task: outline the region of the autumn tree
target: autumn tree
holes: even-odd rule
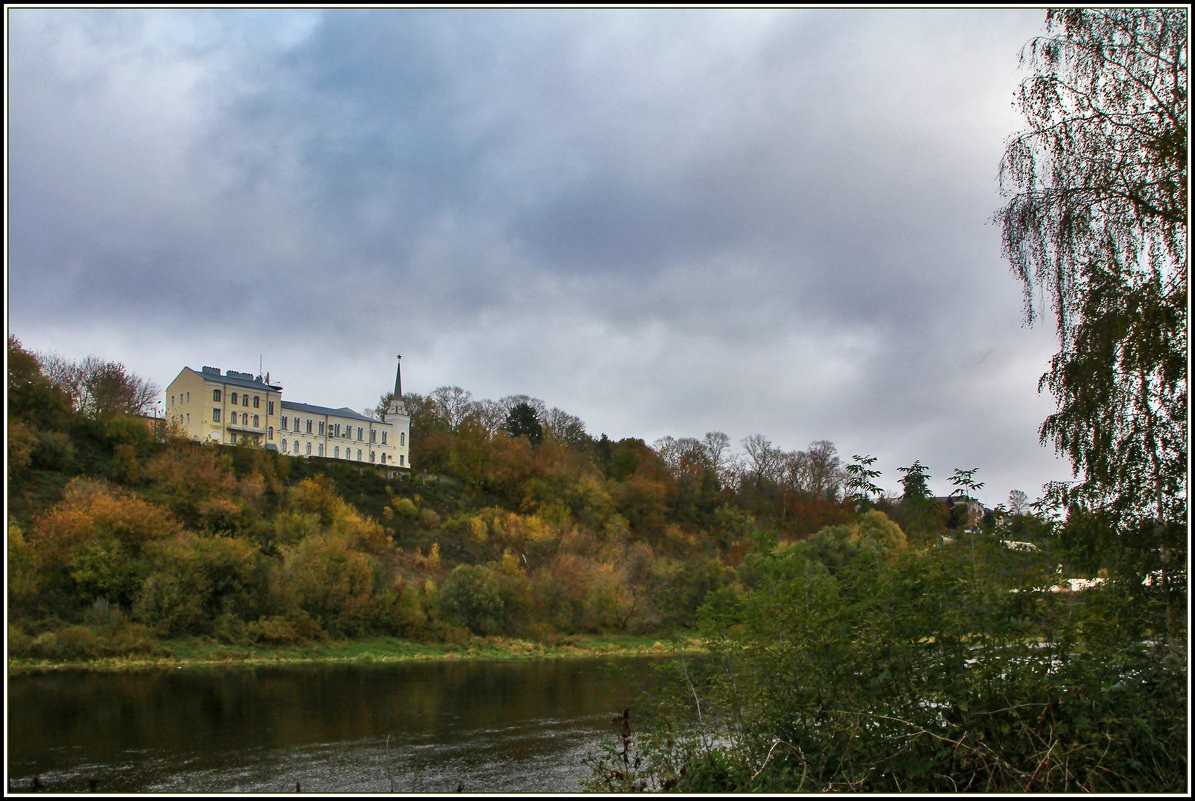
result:
[[[586,432],[584,422],[579,418],[554,406],[545,413],[542,420],[545,436],[573,447],[582,447],[588,445],[592,440]]]
[[[178,535],[181,527],[166,508],[146,501],[132,494],[93,479],[77,478],[67,485],[62,500],[35,518],[28,541],[50,606],[68,607],[72,601],[88,603],[100,599],[129,609],[149,569],[145,551],[152,542],[166,540]]]
[[[654,449],[668,466],[676,481],[677,491],[674,503],[674,516],[677,520],[690,525],[697,525],[706,520],[712,521],[712,516],[718,505],[717,495],[721,486],[715,463],[710,458],[710,452],[702,441],[689,437],[677,439],[667,435],[654,443]]]
[[[483,424],[471,418],[462,422],[456,430],[452,442],[449,460],[449,468],[455,476],[468,484],[476,486],[480,485],[490,476],[492,463],[489,434]]]
[[[758,485],[766,482],[777,483],[781,480],[784,454],[781,450],[773,446],[772,441],[760,434],[754,434],[743,439],[741,443],[745,452],[747,469]]]
[[[433,391],[430,396],[437,408],[441,419],[450,431],[455,431],[468,418],[476,412],[476,404],[473,400],[470,392],[458,386],[441,386]]]
[[[70,361],[56,354],[39,354],[38,359],[49,379],[72,398],[75,410],[90,417],[102,417],[113,414],[149,414],[161,395],[161,388],[151,381],[135,375],[122,364],[91,356],[77,362]]]
[[[71,396],[46,375],[37,357],[25,349],[19,339],[10,335],[8,339],[7,380],[7,410],[10,421],[17,420],[27,422],[39,428],[59,428],[65,426],[73,409]]]
[[[770,517],[778,502],[783,517],[784,499],[781,489],[786,467],[786,453],[761,434],[753,434],[740,441],[744,452],[742,464],[742,476],[738,486],[739,499],[757,516]]]
[[[837,501],[842,493],[847,475],[833,443],[827,440],[820,440],[811,443],[806,450],[797,452],[789,461],[787,475],[795,490],[800,493],[823,498],[830,501]]]
[[[412,438],[427,436],[430,432],[445,430],[447,426],[440,416],[438,406],[432,398],[416,393],[404,393],[404,401],[410,420]],[[388,405],[392,393],[387,393],[381,397],[376,411],[380,415],[383,411],[383,401]]]
[[[1109,510],[1126,523],[1147,518],[1181,521],[1186,511],[1187,370],[1188,12],[1186,8],[1053,9],[1046,14],[1046,34],[1030,41],[1020,57],[1031,73],[1021,84],[1015,100],[1029,127],[1010,138],[1000,170],[1001,190],[1012,199],[994,217],[1003,227],[1003,251],[1024,288],[1026,319],[1032,323],[1041,312],[1033,303],[1036,289],[1046,290],[1055,316],[1060,349],[1038,384],[1054,396],[1058,408],[1040,427],[1040,436],[1070,458],[1078,480],[1063,500],[1081,500]]]
[[[734,458],[730,450],[730,437],[723,432],[707,432],[702,440],[702,445],[705,450],[707,459],[714,469],[719,479],[720,483],[724,486],[730,483],[730,474],[732,470]]]
[[[145,474],[155,491],[185,519],[203,519],[209,511],[223,503],[230,503],[235,491],[236,480],[232,470],[231,456],[214,445],[201,446],[191,442],[181,441],[172,444],[151,460],[145,467]]]
[[[326,630],[338,634],[358,634],[367,627],[375,605],[373,596],[377,569],[376,560],[356,549],[348,536],[309,536],[297,544],[282,549],[281,584],[286,602],[308,616]]]

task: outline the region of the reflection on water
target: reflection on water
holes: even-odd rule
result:
[[[302,792],[450,792],[462,785],[466,792],[576,792],[585,770],[582,760],[602,735],[614,732],[612,718],[651,683],[653,659],[565,660],[519,663],[490,662],[173,670],[131,674],[49,674],[8,679],[8,770],[11,789],[26,790],[36,774],[50,791],[87,791],[89,777],[95,776],[101,792],[285,792],[301,785]]]

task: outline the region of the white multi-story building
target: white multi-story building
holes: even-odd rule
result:
[[[345,407],[333,408],[282,400],[282,386],[270,382],[269,377],[205,366],[198,372],[186,366],[166,389],[166,422],[190,438],[233,445],[247,441],[292,456],[312,456],[407,468],[410,464],[409,444],[410,422],[401,394],[401,365],[396,373],[394,398],[383,420],[374,419]]]

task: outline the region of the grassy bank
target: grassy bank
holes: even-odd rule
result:
[[[155,653],[88,660],[56,660],[9,658],[8,675],[64,670],[115,671],[246,665],[250,666],[295,664],[390,663],[415,661],[504,660],[555,659],[570,658],[660,656],[700,650],[700,644],[696,637],[658,638],[623,635],[571,636],[551,644],[505,637],[474,638],[459,644],[426,644],[390,637],[324,642],[282,647],[234,646],[194,638],[162,641]]]

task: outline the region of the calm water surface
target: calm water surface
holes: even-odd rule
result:
[[[588,771],[582,762],[603,736],[615,734],[614,716],[652,684],[655,659],[561,660],[519,663],[487,662],[175,670],[127,674],[62,673],[11,677],[8,682],[8,772],[10,789],[23,792],[38,775],[48,791],[86,791],[93,775],[101,793],[293,792],[298,782],[303,792],[453,792],[463,785],[465,792],[577,792]]]

